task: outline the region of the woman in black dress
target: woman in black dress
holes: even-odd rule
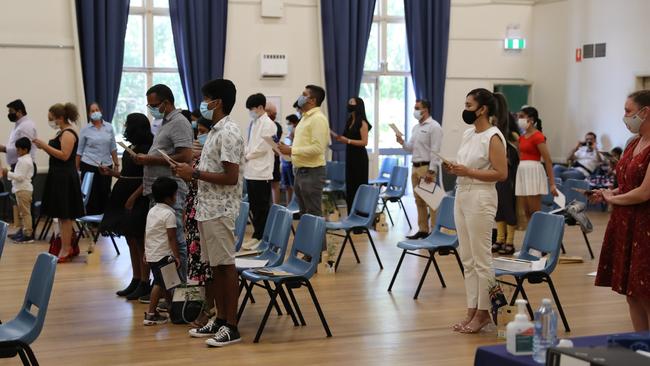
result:
[[[78,141],[77,133],[73,130],[71,122],[77,122],[79,115],[77,107],[71,103],[63,104],[59,103],[50,107],[48,114],[48,124],[57,131],[55,137],[46,144],[44,141],[37,139],[33,141],[34,145],[46,152],[49,156],[49,169],[46,179],[42,202],[42,212],[49,217],[59,219],[60,227],[62,248],[59,254],[59,263],[68,262],[73,257],[79,253],[78,246],[72,249],[73,221],[84,215],[84,210],[80,182],[75,163]]]
[[[117,296],[125,296],[129,299],[136,299],[149,293],[150,289],[149,278],[149,265],[143,261],[145,227],[149,204],[147,197],[142,196],[142,188],[143,166],[135,164],[132,157],[125,151],[122,157],[122,171],[118,173],[108,167],[100,167],[100,174],[107,176],[112,176],[118,178],[110,195],[100,228],[101,232],[109,232],[125,237],[130,251],[133,278],[126,288],[117,292]],[[153,140],[149,121],[145,115],[140,113],[132,113],[127,116],[123,137],[131,144],[130,148],[136,153],[146,154],[149,150]]]
[[[368,157],[366,149],[368,142],[368,135],[369,131],[372,127],[369,123],[366,116],[364,101],[360,98],[354,97],[349,99],[347,107],[348,113],[348,117],[345,130],[342,136],[337,136],[337,141],[346,144],[346,198],[348,214],[351,210],[356,192],[361,184],[368,184]]]

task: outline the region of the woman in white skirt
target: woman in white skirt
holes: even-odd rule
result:
[[[477,333],[490,322],[489,310],[491,305],[489,290],[490,284],[494,279],[491,250],[492,240],[492,233],[498,202],[495,182],[506,180],[508,175],[506,153],[506,142],[500,130],[489,121],[497,113],[497,102],[492,92],[485,89],[475,89],[468,94],[462,116],[465,123],[473,126],[464,132],[457,156],[457,163],[445,164],[445,168],[458,177],[454,213],[454,217],[459,243],[459,250],[464,269],[467,304],[467,315],[463,320],[453,325],[453,330],[464,333]]]
[[[558,195],[555,184],[552,166],[552,161],[546,143],[546,138],[542,133],[542,122],[536,109],[532,107],[525,107],[518,114],[518,124],[521,133],[519,140],[520,163],[517,172],[515,190],[515,194],[523,200],[524,208],[527,220],[530,220],[533,213],[541,209],[541,204],[542,196],[548,194],[549,186],[553,197]],[[505,248],[505,254],[510,254],[514,253],[514,247],[510,248]],[[543,166],[541,161],[543,158]]]

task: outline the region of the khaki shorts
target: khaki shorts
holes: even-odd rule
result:
[[[200,235],[201,257],[201,262],[208,263],[212,267],[224,265],[235,265],[235,250],[234,221],[226,217],[220,217],[215,219],[197,222]]]

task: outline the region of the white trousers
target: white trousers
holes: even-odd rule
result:
[[[454,215],[459,244],[460,257],[464,267],[467,307],[482,310],[490,309],[489,287],[495,276],[492,264],[491,245],[492,232],[497,208],[497,192],[494,185],[483,185],[458,186],[455,201]]]

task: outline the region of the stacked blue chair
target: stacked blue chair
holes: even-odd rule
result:
[[[235,251],[238,252],[241,248],[245,234],[249,211],[250,206],[248,202],[243,202],[243,200],[240,204],[240,208],[238,216],[235,223],[235,240],[236,238],[235,247]]]
[[[428,260],[424,271],[420,279],[414,298],[417,299],[431,264],[433,264],[443,288],[447,287],[434,255],[436,254],[445,255],[454,254],[462,274],[464,273],[463,266],[458,253],[458,239],[456,234],[451,234],[442,232],[443,228],[449,230],[456,230],[454,219],[454,197],[446,196],[442,201],[439,208],[439,212],[434,230],[427,238],[420,240],[409,240],[398,242],[397,247],[403,250],[389,286],[388,291],[391,291],[396,278],[406,254],[424,258]],[[421,255],[415,251],[424,250],[428,251],[429,256]]]
[[[32,273],[21,310],[15,318],[4,324],[0,324],[0,357],[6,358],[19,356],[24,365],[38,365],[38,362],[30,346],[39,336],[43,327],[55,276],[57,257],[47,253],[40,253],[37,258]],[[37,308],[37,315],[32,314],[33,308]]]
[[[393,167],[397,165],[397,158],[393,157],[384,157],[381,166],[380,171],[377,178],[370,180],[369,183],[371,185],[377,185],[382,186],[387,185],[390,180],[393,171]]]
[[[408,214],[402,201],[402,197],[405,195],[408,182],[408,167],[394,166],[386,190],[380,195],[383,205],[381,212],[387,212],[389,218],[392,225],[394,226],[394,224],[390,211],[387,207],[387,202],[397,202],[403,211],[410,229],[412,228]]]
[[[253,342],[258,343],[272,309],[277,304],[276,299],[279,295],[282,301],[285,286],[302,326],[307,325],[292,290],[305,286],[309,292],[328,338],[332,335],[311,283],[310,280],[316,271],[322,250],[322,239],[325,234],[325,223],[323,218],[307,214],[302,216],[299,222],[291,251],[286,262],[281,265],[267,268],[276,271],[280,271],[286,274],[272,276],[261,273],[254,269],[247,270],[242,273],[243,278],[254,283],[263,283],[271,297]],[[246,304],[248,291],[242,304]],[[273,282],[275,289],[270,286]]]
[[[88,248],[88,253],[92,253],[95,245],[100,235],[99,227],[103,219],[103,214],[99,214],[95,215],[86,215],[76,220],[79,229],[77,239],[76,237],[77,244],[86,232],[90,233],[93,243]],[[84,207],[86,207],[89,200],[90,194],[95,173],[87,172],[84,176],[81,187],[81,189]],[[117,255],[121,254],[112,233],[107,233],[111,240]]]
[[[323,189],[323,192],[330,193],[340,193],[345,194],[346,187],[345,184],[345,162],[333,161],[328,161],[326,167],[326,183]]]
[[[384,269],[371,234],[370,236],[370,230],[374,224],[375,216],[379,194],[379,187],[366,185],[361,185],[356,193],[351,210],[348,216],[337,222],[327,222],[326,227],[327,231],[345,230],[345,235],[339,235],[345,238],[341,246],[340,251],[335,264],[337,270],[344,250],[347,243],[349,241],[357,262],[360,263],[358,255],[350,234],[353,230],[357,229],[365,232],[368,237],[380,268]]]
[[[2,255],[7,236],[8,232],[8,226],[9,226],[6,222],[2,221],[0,221],[0,257],[1,259]]]
[[[560,252],[560,248],[564,232],[564,219],[562,216],[540,212],[535,212],[532,217],[525,235],[522,247],[518,258],[526,260],[537,260],[540,258],[529,253],[532,249],[536,250],[546,255],[547,260],[545,268],[539,271],[535,271],[511,272],[497,269],[495,272],[496,277],[513,276],[516,283],[510,283],[499,279],[499,282],[516,287],[511,299],[510,305],[514,305],[517,298],[520,293],[527,302],[527,308],[532,319],[533,313],[532,307],[524,289],[524,282],[527,281],[532,284],[536,284],[544,282],[548,284],[555,304],[561,317],[566,332],[570,331],[569,325],[561,304],[559,297],[552,281],[551,276],[559,260]]]
[[[300,210],[297,200],[297,198],[295,194],[292,197],[291,201],[289,203],[286,207],[291,213],[294,220],[298,218]],[[295,235],[295,230],[292,223],[291,229],[293,234]]]

